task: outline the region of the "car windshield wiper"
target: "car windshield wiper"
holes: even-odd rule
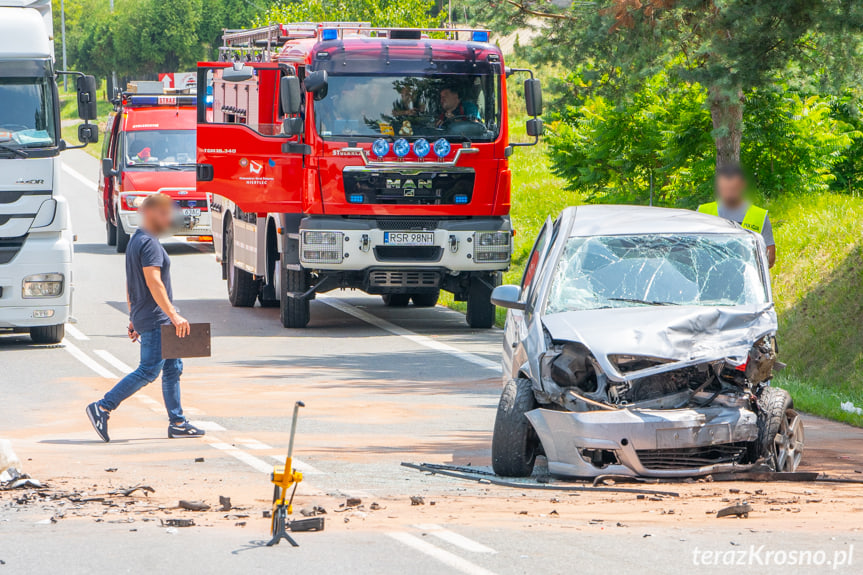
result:
[[[28,153],[18,148],[12,147],[8,145],[4,144],[0,144],[0,150],[16,155],[20,157],[25,158],[29,157]]]
[[[647,300],[632,298],[622,298],[615,297],[611,298],[606,298],[610,301],[617,301],[629,303],[634,303],[646,305],[659,306],[669,306],[678,305],[677,303],[665,301],[659,301]]]

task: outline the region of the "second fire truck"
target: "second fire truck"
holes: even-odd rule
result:
[[[510,263],[512,248],[510,213],[511,173],[507,161],[517,144],[509,140],[506,79],[517,71],[531,74],[524,82],[529,134],[535,142],[542,133],[540,84],[528,70],[506,69],[500,49],[489,42],[488,30],[376,29],[364,23],[280,24],[251,30],[225,31],[221,61],[198,64],[198,186],[210,194],[215,251],[227,280],[230,302],[236,306],[279,306],[284,327],[306,327],[314,294],[341,288],[353,288],[380,295],[389,306],[434,306],[442,289],[467,302],[467,323],[474,328],[491,328],[496,314],[489,295]]]

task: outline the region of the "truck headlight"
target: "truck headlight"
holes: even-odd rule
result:
[[[305,263],[314,263],[321,264],[332,263],[337,264],[343,262],[343,242],[344,234],[340,232],[324,231],[303,231],[301,238],[301,261]]]
[[[152,194],[148,193],[122,193],[120,196],[121,209],[132,211],[137,211],[142,206],[145,199]]]
[[[484,263],[505,262],[510,259],[511,249],[511,233],[508,231],[496,231],[492,232],[474,232],[474,261],[478,263]]]
[[[22,283],[22,297],[27,299],[36,298],[57,297],[63,294],[64,278],[63,274],[55,273],[48,273],[46,274],[38,274],[25,277]]]

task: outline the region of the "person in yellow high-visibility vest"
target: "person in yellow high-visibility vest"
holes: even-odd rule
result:
[[[767,210],[754,205],[747,201],[745,197],[747,183],[744,171],[739,166],[726,166],[717,169],[715,184],[717,201],[700,205],[698,209],[699,212],[721,217],[736,222],[745,228],[761,234],[765,242],[769,267],[773,267],[776,256],[776,248],[771,224]]]

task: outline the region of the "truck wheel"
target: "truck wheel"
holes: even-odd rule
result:
[[[415,306],[420,307],[433,307],[437,305],[441,291],[438,290],[432,293],[412,294],[411,298]]]
[[[107,220],[106,225],[106,241],[108,246],[116,246],[117,242],[117,227]]]
[[[253,307],[257,298],[258,290],[258,283],[250,273],[235,266],[233,252],[234,248],[232,227],[229,223],[224,234],[225,242],[228,292],[229,300],[233,307]]]
[[[411,298],[411,294],[385,294],[381,296],[385,305],[389,307],[406,307],[409,305]]]
[[[296,293],[305,293],[309,288],[309,280],[308,273],[304,270],[292,270],[283,265],[282,270],[282,289],[280,304],[280,315],[283,328],[305,328],[310,320],[310,299],[300,299],[292,297],[287,294]]]
[[[497,411],[492,440],[492,466],[496,474],[508,477],[527,477],[531,475],[540,445],[539,439],[525,414],[538,406],[532,388],[531,380],[522,378],[508,381],[503,390]]]
[[[475,277],[471,281],[468,294],[467,305],[466,320],[469,326],[473,328],[486,329],[491,328],[494,324],[496,313],[496,307],[491,301],[491,293],[492,289],[484,282]]]
[[[122,221],[118,218],[116,229],[116,240],[115,244],[117,253],[125,253],[131,236],[125,230],[123,226]]]
[[[762,410],[758,415],[759,443],[761,454],[767,464],[773,471],[782,472],[795,472],[802,458],[804,443],[804,432],[802,419],[797,411],[793,407],[793,401],[788,392],[784,389],[773,387],[765,387],[759,397]]]
[[[65,335],[65,324],[58,324],[58,325],[30,327],[30,335],[33,342],[39,344],[56,344],[61,342]]]

